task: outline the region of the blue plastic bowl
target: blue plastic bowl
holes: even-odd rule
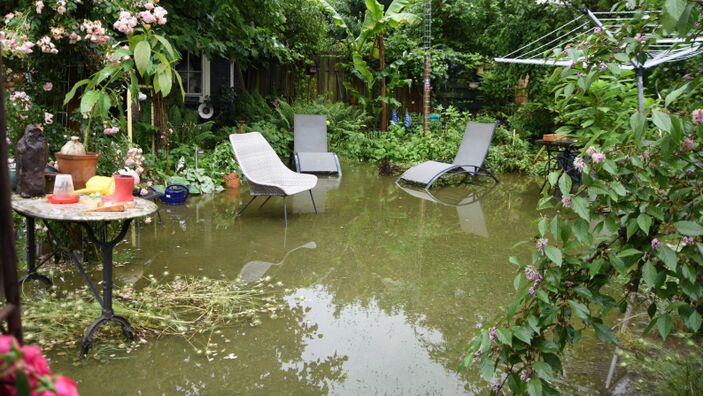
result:
[[[168,205],[181,205],[185,203],[187,199],[189,194],[189,190],[187,186],[178,184],[173,184],[167,186],[163,195],[160,197],[161,201]]]

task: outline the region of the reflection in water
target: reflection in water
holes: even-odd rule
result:
[[[480,185],[474,185],[467,187],[447,187],[440,189],[435,193],[429,190],[398,185],[401,190],[415,197],[441,205],[455,206],[461,230],[466,233],[476,235],[487,239],[489,235],[482,207],[482,200],[491,202],[490,192],[497,185],[491,184],[490,186]]]
[[[332,177],[318,176],[318,180],[316,186],[312,191],[318,213],[325,213],[326,211],[327,192],[339,188],[341,181],[341,177]],[[308,194],[304,193],[300,194],[297,194],[291,197],[293,205],[293,213],[305,214],[308,213],[315,213],[315,209],[311,200],[310,199]]]
[[[436,394],[449,395],[466,393],[464,379],[452,370],[433,360],[428,347],[441,348],[445,342],[442,333],[434,329],[425,328],[420,321],[411,322],[402,310],[390,313],[384,311],[373,301],[366,305],[358,303],[347,305],[339,311],[334,310],[333,296],[319,286],[312,289],[296,290],[295,295],[305,299],[301,304],[305,312],[304,321],[316,323],[319,336],[306,340],[302,354],[299,359],[283,362],[283,370],[293,369],[306,376],[303,380],[333,394],[361,395],[366,394]],[[304,369],[306,366],[335,359],[341,365],[335,369],[339,375],[316,378]],[[296,305],[296,298],[288,298],[289,304]]]
[[[317,215],[292,215],[287,230],[281,220],[282,200],[273,200],[253,216],[233,217],[242,202],[237,191],[192,198],[182,207],[162,207],[163,222],[141,227],[134,239],[137,248],[125,243],[118,248],[130,251],[130,263],[114,271],[118,283],[134,282],[135,274],[163,276],[191,275],[224,278],[271,276],[292,291],[285,296],[291,308],[280,313],[276,319],[263,318],[260,326],[237,325],[222,328],[220,333],[193,337],[197,346],[212,341],[213,361],[197,354],[188,342],[179,338],[159,338],[117,360],[87,362],[73,367],[72,354],[52,356],[52,368],[77,379],[83,394],[362,394],[435,394],[486,393],[488,389],[475,370],[456,371],[475,329],[501,312],[500,306],[511,302],[515,269],[506,258],[511,255],[529,257],[531,249],[525,246],[513,251],[511,246],[534,235],[538,185],[527,178],[507,176],[489,194],[472,197],[455,188],[438,191],[437,195],[457,194],[455,206],[439,205],[404,193],[394,185],[392,178],[378,176],[375,166],[346,166],[343,179],[323,179],[314,193],[324,211]],[[566,363],[570,373],[585,373],[581,360]],[[295,210],[308,211],[293,202]]]
[[[274,263],[255,260],[246,263],[240,271],[239,278],[246,283],[254,282],[262,278],[271,266],[281,266],[285,261],[289,254],[300,249],[315,249],[317,244],[313,241],[310,242],[292,249],[286,253],[279,263]]]

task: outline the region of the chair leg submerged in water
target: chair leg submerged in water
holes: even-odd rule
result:
[[[244,205],[245,206],[236,213],[236,217],[238,217],[243,214],[243,213],[250,205],[260,195],[255,195]],[[283,195],[284,205],[284,216],[285,224],[287,227],[287,196]],[[309,192],[313,207],[316,215],[318,213],[317,208],[311,189]],[[273,195],[269,195],[264,202],[260,205],[258,209],[260,209],[267,204]]]
[[[286,226],[288,217],[287,208],[287,197],[296,194],[309,191],[317,215],[317,210],[311,190],[317,185],[317,176],[293,172],[284,165],[269,144],[259,132],[252,132],[243,134],[230,134],[230,140],[236,158],[249,185],[252,197],[235,216],[240,216],[258,196],[268,196],[259,208],[264,206],[272,196],[282,196],[284,200],[284,217]]]

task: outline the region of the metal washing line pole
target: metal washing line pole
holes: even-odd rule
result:
[[[545,35],[521,47],[502,57],[493,58],[496,62],[503,63],[526,64],[567,67],[572,64],[573,60],[558,59],[551,55],[560,51],[568,45],[575,42],[582,36],[588,34],[590,30],[597,27],[610,37],[615,37],[611,29],[617,29],[621,27],[621,23],[636,16],[635,11],[605,12],[594,12],[585,8],[584,14],[565,24]],[[698,55],[702,53],[702,36],[688,42],[682,39],[670,37],[658,38],[647,52],[648,60],[642,63],[632,58],[630,62],[619,65],[621,69],[635,69],[638,94],[639,113],[644,113],[645,106],[644,83],[643,77],[646,70],[665,63],[685,60]],[[645,25],[653,30],[659,25],[653,24]]]

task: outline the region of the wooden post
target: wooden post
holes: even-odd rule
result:
[[[424,133],[427,134],[429,133],[429,127],[430,105],[430,88],[431,90],[430,81],[430,57],[429,53],[426,53],[424,63],[425,63],[424,84],[423,106],[424,122]]]
[[[126,103],[127,109],[127,129],[128,137],[131,147],[133,140],[133,135],[132,112],[132,102],[131,89],[128,88],[127,91]]]
[[[386,81],[386,77],[384,76],[385,68],[385,49],[384,34],[383,32],[378,35],[379,49],[379,53],[380,71],[382,75],[381,82],[381,90],[380,94],[382,98],[381,123],[381,131],[387,131],[389,122],[388,115],[388,104],[386,101],[387,92]]]

